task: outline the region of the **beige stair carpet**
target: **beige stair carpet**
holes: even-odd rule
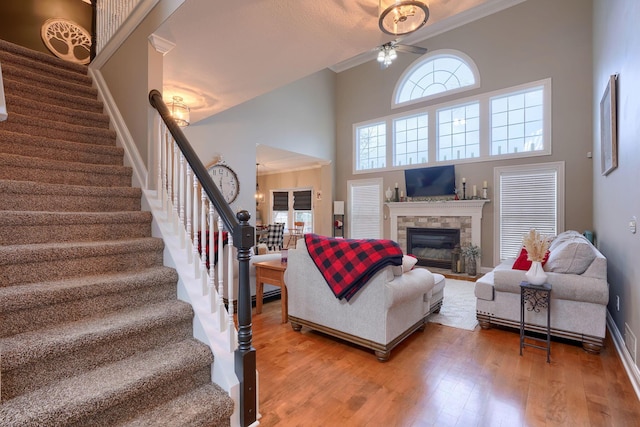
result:
[[[123,165],[123,150],[115,145],[115,138],[86,68],[0,40],[0,55],[9,118],[0,124],[0,423],[3,427],[34,426],[229,426],[234,403],[220,387],[211,382],[212,353],[208,347],[193,338],[193,312],[191,306],[176,299],[177,273],[162,264],[163,241],[151,237],[151,213],[141,211],[141,190],[131,187],[132,169]]]

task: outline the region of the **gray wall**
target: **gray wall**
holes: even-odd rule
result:
[[[592,160],[587,158],[587,152],[592,150],[591,107],[592,96],[591,11],[584,0],[538,0],[525,2],[495,14],[432,38],[419,44],[433,51],[440,49],[456,49],[467,54],[475,61],[481,76],[481,87],[459,96],[465,97],[547,78],[552,78],[552,131],[553,155],[515,160],[487,161],[478,163],[456,165],[456,175],[467,178],[467,183],[481,186],[482,180],[493,181],[493,169],[499,166],[558,161],[566,161],[566,209],[565,228],[581,231],[592,228]],[[352,170],[352,124],[404,111],[412,108],[390,110],[392,94],[396,82],[407,66],[417,59],[416,55],[400,53],[397,61],[382,71],[375,60],[338,74],[336,119],[337,123],[336,199],[346,200],[346,180],[368,178],[382,176],[385,189],[397,182],[404,186],[404,176],[402,171],[353,175]],[[489,203],[484,206],[482,225],[482,266],[493,267],[494,225],[494,203]],[[443,103],[456,97],[445,97],[433,102]],[[389,220],[384,225],[385,235],[389,237]],[[489,198],[493,195],[490,187]]]
[[[255,202],[256,144],[262,144],[289,151],[296,152],[332,162],[335,156],[335,142],[334,95],[335,72],[324,70],[201,121],[184,129],[184,133],[188,137],[201,160],[207,165],[221,156],[238,174],[241,184],[240,193],[233,207],[237,209],[247,209],[255,218]],[[296,180],[296,185],[303,186],[312,185],[323,192],[323,201],[315,205],[317,218],[330,218],[325,221],[317,221],[316,233],[331,234],[330,225],[333,173],[317,171],[318,177],[302,182]],[[271,187],[265,184],[260,188],[266,195]],[[322,188],[317,188],[316,182],[322,183]]]
[[[592,106],[594,163],[593,167],[594,185],[594,221],[598,247],[607,258],[610,289],[610,302],[608,308],[620,332],[625,334],[625,323],[629,325],[635,336],[640,338],[640,289],[640,233],[632,234],[627,226],[632,216],[640,217],[640,167],[640,124],[640,35],[637,20],[640,15],[640,3],[636,0],[594,0],[594,66]],[[600,165],[600,143],[599,102],[611,74],[619,74],[618,85],[618,168],[606,176],[602,176]],[[620,297],[620,311],[616,306],[616,297]]]

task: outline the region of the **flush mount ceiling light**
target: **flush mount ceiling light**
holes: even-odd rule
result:
[[[183,102],[183,98],[179,96],[173,96],[173,101],[169,106],[171,110],[171,115],[175,121],[177,125],[181,127],[187,127],[190,123],[190,110],[188,106]]]
[[[402,35],[410,33],[420,28],[427,22],[429,15],[429,10],[425,2],[416,0],[380,0],[379,5],[379,28],[385,33],[393,35]]]

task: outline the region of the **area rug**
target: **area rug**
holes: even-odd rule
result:
[[[447,278],[444,290],[444,300],[440,313],[430,315],[427,321],[444,325],[467,330],[474,330],[478,323],[476,317],[476,299],[474,293],[475,282]]]

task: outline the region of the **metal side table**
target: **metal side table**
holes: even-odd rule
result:
[[[533,285],[526,281],[520,283],[521,291],[521,305],[520,328],[520,354],[522,357],[522,351],[525,346],[546,350],[547,354],[547,363],[550,363],[550,350],[551,346],[550,323],[550,317],[551,285],[547,283],[540,285]],[[537,313],[542,309],[547,309],[546,339],[526,334],[525,329],[525,305],[528,311],[533,311]],[[526,342],[525,338],[531,340],[538,342],[544,342],[546,346]]]

